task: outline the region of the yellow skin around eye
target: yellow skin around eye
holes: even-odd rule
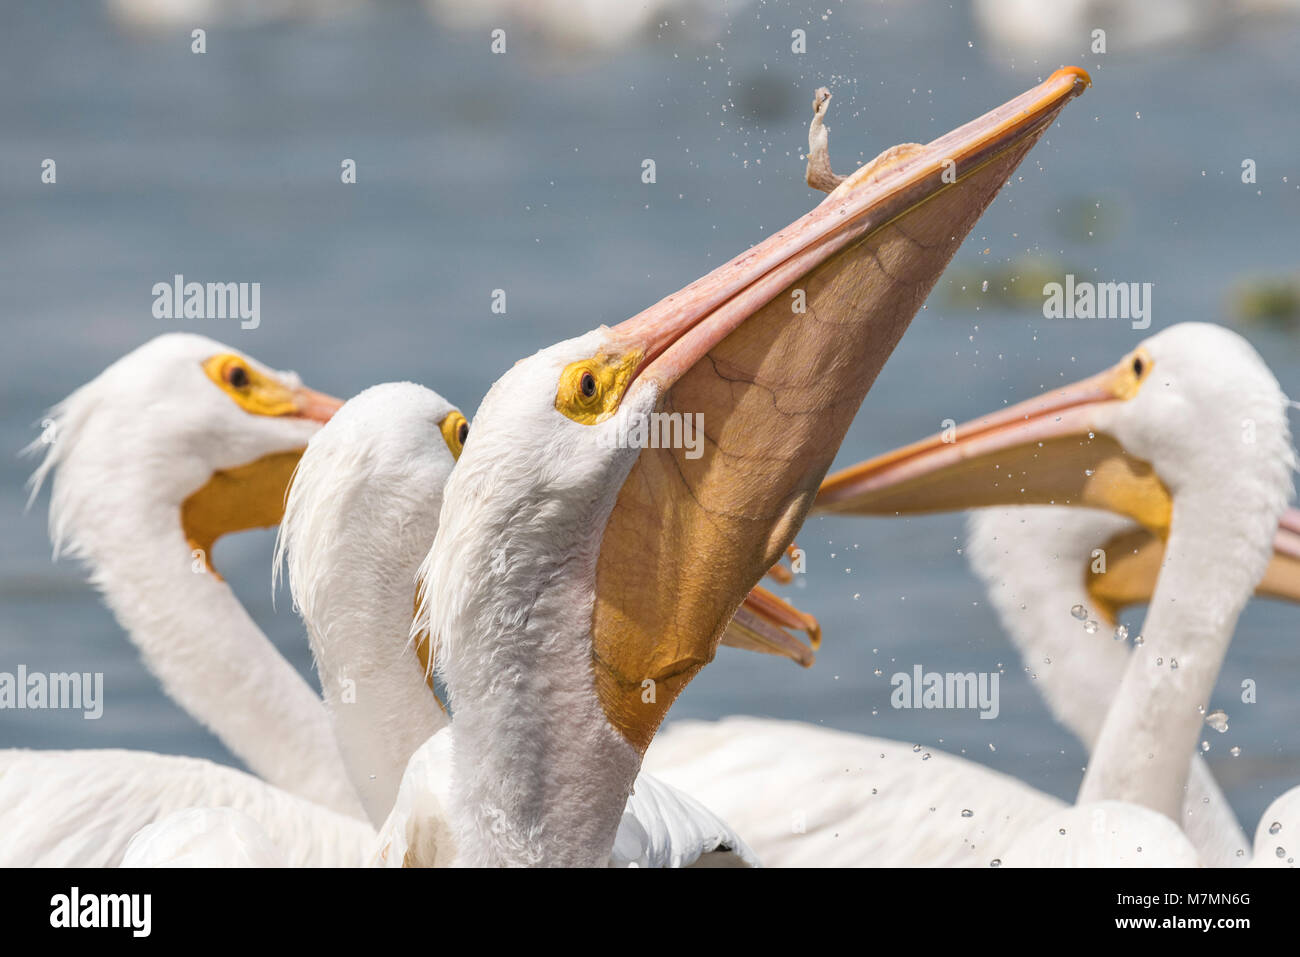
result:
[[[1144,347],[1140,347],[1116,365],[1111,383],[1111,387],[1117,399],[1130,400],[1136,395],[1142,384],[1149,375],[1154,363],[1148,351]],[[1141,359],[1142,369],[1140,376],[1134,369],[1134,362]]]
[[[571,363],[561,372],[554,408],[573,421],[586,425],[596,424],[611,415],[617,410],[627,386],[640,363],[642,352],[638,349],[622,355],[598,354],[592,358]],[[588,372],[595,381],[595,389],[589,397],[582,391],[582,379]]]
[[[252,414],[271,416],[293,415],[299,411],[298,402],[290,389],[275,379],[256,370],[242,357],[231,353],[214,355],[203,363],[203,368],[208,377],[243,409]],[[231,372],[238,367],[242,369],[247,381],[243,386],[237,387],[230,382]]]
[[[447,446],[455,459],[459,459],[460,455],[463,450],[463,443],[460,438],[461,428],[467,421],[463,414],[458,410],[451,410],[438,425]]]

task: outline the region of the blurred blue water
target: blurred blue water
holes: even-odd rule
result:
[[[642,43],[608,57],[558,58],[513,40],[509,55],[491,56],[485,34],[442,32],[411,4],[379,4],[343,19],[208,32],[208,54],[190,54],[188,30],[131,36],[105,22],[96,4],[55,2],[0,7],[0,208],[0,315],[7,352],[0,384],[0,447],[18,451],[47,407],[141,341],[177,325],[152,318],[150,286],[173,275],[262,282],[262,321],[259,329],[198,328],[342,396],[383,380],[423,381],[471,411],[497,373],[544,344],[635,313],[802,214],[819,198],[801,183],[810,92],[832,85],[832,158],[843,169],[898,141],[926,141],[1035,83],[1057,66],[988,55],[962,8],[945,3],[881,4],[853,10],[768,4],[734,7],[718,36],[672,21]],[[1117,321],[1047,322],[1031,311],[953,304],[953,285],[1025,263],[1156,285],[1153,331],[1181,320],[1225,321],[1227,292],[1242,275],[1292,272],[1300,210],[1300,137],[1293,103],[1300,85],[1300,27],[1283,20],[1188,49],[1073,58],[1092,72],[1096,86],[1068,109],[982,221],[881,375],[839,454],[843,465],[968,416],[1104,367],[1143,336]],[[960,556],[961,518],[943,516],[905,521],[812,520],[800,536],[811,570],[794,597],[821,618],[828,638],[811,671],[724,649],[675,706],[675,718],[767,713],[959,751],[1069,799],[1079,783],[1083,752],[1048,716]],[[0,746],[139,748],[233,759],[163,694],[73,564],[50,565],[43,500],[25,516],[23,483],[32,463],[0,456],[0,669],[105,671],[106,713],[94,723],[70,712],[0,713]],[[1270,797],[1300,781],[1297,608],[1254,602],[1243,618],[1215,699],[1233,719],[1208,756],[1249,831]],[[1001,717],[890,709],[888,676],[917,662],[938,670],[1003,670]],[[305,641],[285,599],[274,612],[267,583],[272,535],[258,532],[220,542],[215,559],[260,624],[305,674],[311,670]],[[1288,390],[1300,389],[1300,351],[1283,333],[1247,330]],[[1258,704],[1237,704],[1243,676],[1259,682]],[[42,158],[57,158],[58,187],[39,183]],[[339,185],[342,158],[358,161],[359,185]],[[809,30],[808,53],[790,53],[791,28]],[[508,290],[508,317],[489,311],[494,288]],[[1242,158],[1257,160],[1259,184],[1240,183]],[[657,184],[641,184],[641,160],[656,159]]]

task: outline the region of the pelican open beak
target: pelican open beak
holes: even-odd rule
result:
[[[203,486],[182,501],[180,515],[182,528],[195,560],[201,559],[209,573],[220,577],[211,561],[212,546],[223,535],[252,529],[274,527],[283,519],[286,491],[305,448],[295,448],[271,453],[244,465],[216,471]],[[252,413],[305,419],[324,424],[343,406],[342,400],[300,385],[292,387],[256,372],[250,372],[251,386],[257,390],[254,396],[238,396],[241,406]]]
[[[1088,506],[1127,515],[1162,539],[1167,536],[1172,513],[1172,495],[1149,464],[1132,456],[1099,426],[1108,407],[1131,400],[1150,371],[1153,362],[1141,347],[1111,369],[835,473],[823,483],[814,508],[819,512],[871,515],[894,515],[963,510],[976,507],[1045,504]]]
[[[721,644],[746,650],[788,658],[803,667],[811,667],[815,660],[814,653],[821,645],[821,627],[815,617],[801,611],[761,586],[755,586],[747,596],[721,638]],[[792,634],[790,630],[802,632],[808,636],[807,644]]]
[[[619,359],[611,378],[626,394],[653,387],[658,411],[703,416],[703,455],[687,459],[682,449],[644,448],[624,483],[604,532],[597,567],[593,628],[596,687],[609,721],[635,746],[644,751],[673,699],[716,651],[720,638],[744,598],[792,541],[866,392],[949,260],[994,196],[1068,101],[1090,83],[1084,70],[1060,69],[1041,85],[925,146],[895,147],[853,174],[808,215],[701,279],[609,331],[609,353]]]
[[[1091,561],[1083,573],[1091,606],[1112,625],[1118,623],[1122,610],[1130,606],[1149,602],[1153,594],[1163,562],[1165,544],[1159,537],[1143,528],[1134,528],[1119,533],[1099,546],[1107,558],[1104,570],[1094,569]],[[1300,511],[1291,507],[1284,515],[1275,536],[1273,556],[1255,592],[1256,596],[1300,603]]]

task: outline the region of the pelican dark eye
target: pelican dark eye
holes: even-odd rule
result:
[[[1145,369],[1145,364],[1141,356],[1138,356],[1133,359],[1132,368],[1135,376],[1141,377]]]
[[[467,422],[462,422],[458,429],[457,436],[459,441],[463,446],[467,439],[469,432],[469,426]]]
[[[596,381],[593,375],[589,372],[584,372],[581,377],[580,382],[580,390],[585,397],[590,398],[594,396],[596,392]]]
[[[227,380],[231,386],[241,390],[249,384],[249,378],[247,370],[243,366],[235,365],[230,368],[227,374]]]

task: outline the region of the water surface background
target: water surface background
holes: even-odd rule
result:
[[[468,411],[511,362],[561,338],[632,315],[801,215],[820,198],[801,182],[812,89],[832,86],[832,159],[844,170],[899,141],[927,141],[1036,83],[1064,61],[1088,67],[1096,86],[1067,109],[978,225],[879,378],[839,453],[841,465],[1109,365],[1146,335],[1118,321],[1052,321],[996,291],[1035,270],[1155,284],[1152,332],[1186,319],[1230,323],[1260,348],[1288,392],[1300,392],[1300,347],[1288,326],[1243,323],[1233,302],[1241,282],[1295,276],[1300,205],[1300,24],[1287,18],[1228,25],[1167,46],[1090,54],[1083,36],[1070,55],[1035,59],[999,50],[962,5],[928,3],[738,4],[666,14],[638,38],[605,52],[557,48],[503,14],[508,53],[492,56],[486,28],[452,30],[409,3],[370,3],[337,18],[209,26],[206,55],[191,54],[189,28],[124,29],[94,3],[49,2],[0,8],[0,316],[5,344],[0,409],[0,670],[104,671],[107,703],[102,720],[55,712],[0,712],[0,747],[144,749],[236,761],[162,692],[74,562],[50,563],[45,496],[25,515],[24,482],[34,464],[17,456],[48,407],[145,339],[179,327],[206,333],[344,397],[376,382],[409,378],[437,389]],[[961,555],[963,519],[940,516],[909,520],[812,519],[799,536],[810,566],[793,598],[822,619],[827,640],[813,670],[724,649],[674,707],[673,718],[748,713],[795,719],[954,751],[1072,799],[1086,755],[1045,709]],[[1300,781],[1300,608],[1254,601],[1243,617],[1213,702],[1231,715],[1207,756],[1249,832],[1271,797]],[[271,532],[223,539],[214,560],[274,643],[314,682],[307,645],[285,595],[273,610],[269,582]],[[889,707],[889,675],[918,663],[937,671],[1001,671],[1001,716],[982,722],[974,711],[907,711]],[[155,320],[150,288],[178,273],[195,280],[261,282],[261,328],[242,332],[232,322]],[[358,162],[359,184],[339,184],[342,159]],[[40,183],[42,158],[58,161],[58,185]],[[793,28],[808,30],[808,53],[790,52]],[[1258,703],[1239,702],[1244,678],[1258,682]],[[490,295],[507,290],[508,315],[492,315]],[[1245,157],[1257,161],[1258,183],[1240,182]],[[642,159],[656,160],[657,183],[641,183]]]

